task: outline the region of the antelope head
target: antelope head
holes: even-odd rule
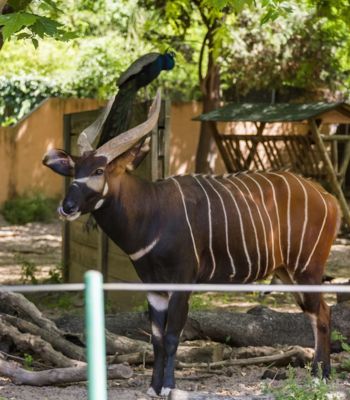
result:
[[[109,185],[109,178],[111,174],[120,175],[124,173],[127,167],[138,155],[139,144],[156,125],[159,116],[161,101],[160,89],[158,90],[149,112],[147,121],[121,134],[94,150],[91,145],[100,132],[111,108],[113,100],[109,102],[106,108],[96,121],[80,134],[77,142],[81,156],[73,156],[60,149],[53,149],[48,151],[43,158],[43,164],[62,176],[73,177],[66,196],[58,209],[59,215],[68,220],[74,220],[82,214],[94,211],[101,207],[110,190]]]

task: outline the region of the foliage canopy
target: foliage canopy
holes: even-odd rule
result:
[[[4,38],[9,38],[0,53],[0,69],[2,98],[11,92],[14,101],[17,96],[19,104],[26,99],[32,85],[28,80],[37,81],[37,86],[43,87],[43,95],[64,95],[105,98],[116,92],[115,82],[121,72],[136,58],[148,51],[164,51],[169,48],[176,51],[177,67],[159,78],[174,100],[199,99],[201,95],[198,77],[202,71],[198,68],[203,40],[208,30],[206,22],[214,24],[213,49],[215,60],[220,67],[221,97],[227,99],[239,99],[251,91],[282,88],[286,86],[300,87],[309,90],[322,89],[346,97],[349,91],[350,49],[349,5],[347,0],[336,0],[329,2],[317,2],[313,0],[288,1],[194,0],[129,0],[118,1],[96,0],[50,0],[40,1],[14,0],[9,2],[18,11],[14,21],[7,23],[10,14],[0,15]],[[23,106],[20,111],[17,104],[7,104],[7,121],[11,114],[8,109],[12,108],[17,119],[23,114]],[[32,41],[39,40],[40,45],[36,50],[22,38]],[[46,36],[64,40],[75,35],[69,42],[55,41]],[[45,30],[40,33],[37,22],[45,26]],[[0,113],[6,108],[0,99]],[[29,80],[22,75],[31,76]]]

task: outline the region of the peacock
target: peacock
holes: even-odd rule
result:
[[[103,126],[97,147],[99,147],[114,137],[128,129],[131,115],[132,105],[139,89],[146,86],[159,76],[162,70],[168,71],[174,68],[175,62],[174,53],[168,51],[163,54],[157,52],[153,52],[143,55],[135,61],[122,73],[117,82],[119,90],[115,98],[108,116]]]
[[[144,55],[136,60],[122,73],[117,82],[118,91],[111,106],[107,117],[101,119],[102,123],[101,131],[96,149],[114,137],[127,130],[130,122],[132,106],[139,89],[146,86],[158,77],[162,70],[168,71],[174,68],[175,64],[175,57],[173,52],[166,51],[164,54],[153,52]],[[138,153],[129,169],[136,168],[139,163],[143,160],[149,149],[148,143],[150,138],[147,138],[139,144]],[[94,218],[90,215],[83,228],[87,231],[97,228]]]

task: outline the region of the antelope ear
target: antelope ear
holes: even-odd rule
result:
[[[75,160],[74,162],[73,158],[64,151],[59,149],[51,149],[45,154],[42,162],[46,166],[50,168],[55,172],[61,175],[70,177],[74,176]]]
[[[133,159],[127,164],[126,168],[128,171],[132,171],[136,169],[146,157],[150,150],[150,145],[151,137],[149,136],[140,143],[136,146],[135,146],[131,149],[133,153]]]
[[[138,161],[141,155],[140,150],[142,144],[138,143],[138,144],[125,152],[124,153],[108,163],[108,168],[110,172],[114,171],[118,174],[124,173],[126,170],[130,171],[134,170],[139,163]],[[142,153],[142,160],[144,157]]]

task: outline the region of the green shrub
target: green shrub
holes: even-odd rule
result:
[[[48,198],[39,193],[28,194],[14,198],[5,202],[2,211],[4,217],[10,224],[24,224],[30,222],[48,222],[53,219],[56,214],[57,200]]]
[[[60,87],[55,81],[42,77],[20,76],[8,77],[0,76],[0,125],[8,126],[15,123],[26,115],[42,101],[48,97],[52,97],[69,95],[71,93],[65,93],[64,89]]]
[[[276,400],[337,400],[336,394],[332,392],[334,389],[331,381],[324,380],[321,376],[318,378],[311,376],[311,370],[309,367],[306,375],[301,382],[298,381],[295,368],[288,366],[288,379],[279,387],[272,387],[267,385],[263,391],[267,394],[273,394]]]

